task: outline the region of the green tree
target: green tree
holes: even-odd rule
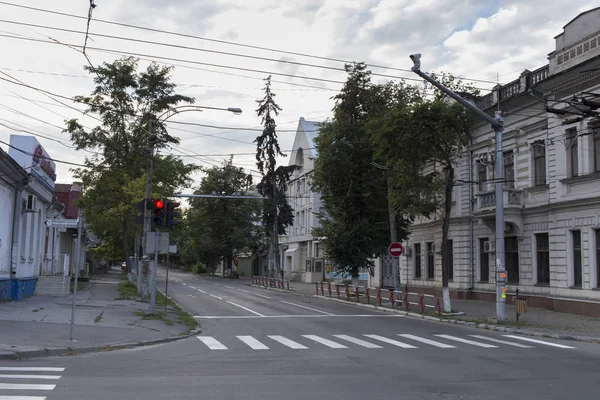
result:
[[[262,175],[262,179],[257,186],[259,193],[270,199],[265,206],[262,219],[269,242],[270,247],[269,260],[271,267],[271,271],[275,270],[278,277],[283,277],[279,259],[279,247],[278,236],[286,233],[286,227],[293,225],[294,218],[293,210],[288,201],[286,195],[289,180],[292,174],[298,167],[294,165],[290,166],[277,166],[276,157],[287,157],[281,151],[277,138],[275,117],[281,109],[274,99],[275,95],[271,90],[271,75],[265,79],[264,96],[258,103],[257,115],[262,118],[261,122],[264,127],[262,134],[257,137],[254,142],[258,144],[256,156],[257,166]]]
[[[233,268],[232,262],[239,253],[252,250],[262,241],[262,229],[259,223],[261,217],[263,204],[261,200],[236,199],[195,198],[190,201],[191,207],[187,217],[188,223],[187,231],[189,243],[192,250],[185,250],[192,254],[196,254],[199,260],[203,262],[208,268],[214,271],[214,267],[221,259],[229,269]],[[245,173],[244,169],[233,165],[230,159],[223,167],[204,168],[205,175],[195,193],[200,194],[234,195],[236,192],[241,194],[249,190],[252,184],[252,176]]]
[[[179,103],[192,103],[194,99],[175,93],[176,85],[170,81],[170,68],[151,63],[145,71],[137,72],[138,63],[136,59],[127,56],[112,63],[104,63],[98,67],[84,66],[85,70],[94,76],[95,88],[89,96],[76,96],[74,100],[87,106],[86,113],[98,116],[99,124],[89,130],[76,119],[67,120],[65,131],[70,134],[71,140],[79,149],[95,153],[84,161],[85,167],[76,169],[75,176],[83,183],[84,192],[79,204],[85,209],[86,218],[95,234],[111,247],[119,243],[130,271],[129,257],[135,233],[141,233],[141,228],[134,225],[137,203],[145,197],[144,186],[145,181],[146,157],[148,153],[148,121]],[[170,156],[155,156],[154,193],[164,196],[172,195],[176,189],[189,186],[191,182],[190,175],[197,167]],[[164,148],[169,145],[179,143],[177,138],[170,136],[163,125],[159,124],[156,131],[155,148]]]
[[[326,255],[338,269],[357,277],[358,268],[373,268],[373,259],[386,250],[390,240],[390,226],[387,193],[387,173],[373,166],[372,162],[380,162],[375,156],[373,143],[367,132],[369,120],[378,117],[395,104],[408,102],[417,93],[410,87],[393,84],[376,85],[371,82],[370,73],[362,63],[346,65],[348,77],[340,93],[335,96],[334,117],[321,126],[316,145],[319,156],[314,163],[312,189],[320,192],[325,210],[318,215],[322,227],[313,230],[314,235],[323,238]],[[397,213],[396,224],[399,239],[406,238],[406,229],[410,221],[401,213]]]

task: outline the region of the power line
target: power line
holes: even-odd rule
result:
[[[229,45],[285,54],[294,55],[298,56],[348,64],[353,63],[351,61],[330,57],[321,56],[285,50],[281,50],[260,46],[251,45],[216,39],[194,35],[181,33],[136,25],[100,19],[94,19],[96,22],[101,23],[153,32],[181,37],[189,38]],[[27,9],[45,13],[64,16],[79,19],[89,19],[78,15],[34,7],[21,5],[8,2],[0,1],[0,3],[9,6]],[[366,63],[369,67],[404,72],[412,72],[411,70],[394,67],[384,66],[368,63]],[[497,81],[477,79],[471,79],[464,77],[462,79],[475,82],[492,83],[496,85]]]
[[[44,158],[50,161],[56,162],[57,163],[61,163],[69,165],[77,166],[87,168],[89,168],[89,166],[72,162],[61,160],[53,159],[49,159],[42,155],[42,158]],[[34,156],[34,153],[28,152],[16,147],[9,144],[1,140],[0,139],[0,143],[4,144],[20,152],[30,156]]]

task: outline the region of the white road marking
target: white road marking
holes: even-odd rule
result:
[[[504,344],[516,347],[523,348],[532,348],[532,346],[530,346],[518,343],[511,342],[494,338],[478,335],[469,335],[469,336],[498,343]]]
[[[341,349],[343,348],[347,348],[347,346],[345,346],[339,343],[314,335],[302,335],[302,336],[321,344],[322,344],[331,348]]]
[[[455,346],[449,345],[439,342],[409,334],[400,334],[398,335],[409,339],[410,339],[437,347],[442,348],[455,348]]]
[[[237,338],[246,344],[250,347],[255,350],[267,350],[270,348],[265,345],[253,337],[251,336],[237,336]]]
[[[229,286],[223,286],[226,288],[231,289],[235,289],[233,287]]]
[[[485,348],[497,348],[498,346],[493,345],[470,340],[462,338],[449,335],[441,334],[434,335],[448,340],[450,340],[467,344]]]
[[[194,295],[190,294],[187,296],[193,297],[191,298],[196,298]]]
[[[210,296],[214,297],[220,300],[222,300],[222,298],[213,294],[210,294]]]
[[[228,303],[243,309],[256,315],[260,317],[264,317],[264,315],[252,310],[248,308],[235,303],[230,301],[227,301],[227,303]]]
[[[290,348],[295,349],[308,349],[308,347],[279,335],[268,335],[269,338],[278,342]]]
[[[380,346],[369,342],[363,341],[365,340],[355,338],[347,335],[332,335],[336,337],[367,348],[383,348]]]
[[[0,400],[46,400],[47,397],[43,396],[4,396],[0,395]]]
[[[208,293],[200,289],[195,289],[198,291],[205,294]]]
[[[187,284],[186,283],[182,283],[182,285],[187,286]]]
[[[194,289],[195,291],[196,289],[196,287],[190,285],[190,288]]]
[[[65,370],[65,368],[55,367],[0,367],[0,371],[18,371],[39,372],[61,372]]]
[[[321,313],[327,315],[334,315],[334,314],[316,309],[298,304],[285,301],[282,300],[281,302],[298,307]]]
[[[57,385],[52,385],[30,384],[14,384],[0,383],[0,390],[37,390],[50,391],[54,389]]]
[[[521,336],[511,335],[502,335],[505,337],[531,342],[559,348],[572,349],[577,348],[571,346],[563,345],[555,343],[543,341],[535,339],[522,337]]]
[[[28,375],[8,374],[0,374],[0,378],[5,379],[30,379],[51,380],[57,380],[61,378],[61,376],[59,375]]]
[[[223,316],[211,316],[197,315],[193,318],[200,319],[242,319],[265,318],[328,318],[326,317],[332,318],[336,317],[349,318],[363,318],[367,317],[386,318],[401,318],[405,316],[399,315],[390,314],[384,315],[366,314],[334,315],[312,314],[310,315],[265,315],[257,316],[253,315],[249,316],[233,316],[229,315]]]
[[[365,334],[364,336],[377,340],[399,347],[404,348],[418,348],[415,346],[411,345],[385,337],[373,334]]]
[[[272,300],[272,298],[267,296],[256,293],[255,294],[255,295],[266,299]]]
[[[235,289],[237,290],[244,293],[249,293],[251,292],[241,289]]]
[[[227,350],[227,347],[212,337],[208,336],[197,336],[197,338],[205,344],[209,349],[214,350]]]

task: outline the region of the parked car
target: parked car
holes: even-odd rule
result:
[[[127,266],[126,262],[123,262],[121,266],[122,271],[123,270],[126,270]]]

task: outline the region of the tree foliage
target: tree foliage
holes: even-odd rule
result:
[[[129,57],[95,67],[89,66],[84,67],[94,78],[95,88],[89,96],[76,96],[74,101],[87,105],[86,114],[98,115],[99,125],[89,129],[76,119],[67,120],[65,130],[78,150],[84,150],[92,154],[85,159],[83,168],[74,169],[75,175],[83,184],[84,193],[80,199],[80,205],[84,208],[87,221],[96,235],[104,241],[112,256],[116,256],[117,242],[122,249],[122,255],[128,263],[134,234],[142,229],[134,224],[137,203],[145,197],[146,164],[149,136],[147,123],[161,113],[181,103],[192,103],[194,99],[175,93],[176,85],[170,81],[170,68],[151,63],[145,71],[138,72],[138,63],[136,59]],[[163,196],[172,195],[177,188],[186,187],[191,184],[190,175],[197,167],[170,156],[156,156],[154,176],[154,193]],[[178,139],[168,134],[164,125],[159,123],[156,130],[155,147],[160,148],[179,143]]]

